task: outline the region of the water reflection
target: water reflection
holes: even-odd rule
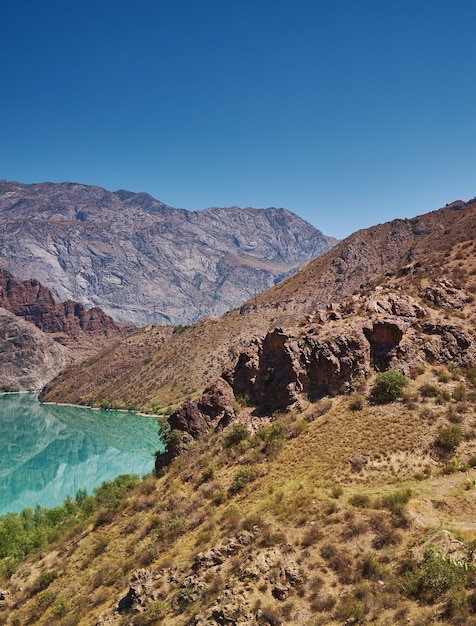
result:
[[[79,408],[50,405],[41,405],[33,394],[0,395],[0,514],[10,511],[19,511],[25,507],[39,505],[50,507],[61,504],[68,494],[74,496],[78,489],[86,488],[89,492],[104,481],[126,473],[143,475],[153,470],[153,454],[159,446],[156,420],[128,413],[109,411],[93,411]]]

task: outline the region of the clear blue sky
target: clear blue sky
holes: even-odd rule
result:
[[[212,206],[287,207],[327,233],[341,238],[360,228],[399,217],[410,217],[456,200],[476,197],[476,0],[3,0],[0,16],[1,89],[0,106],[0,178],[22,182],[69,181],[147,192],[172,206],[196,210]]]

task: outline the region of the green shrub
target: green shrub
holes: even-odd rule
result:
[[[455,450],[460,444],[463,438],[461,428],[457,425],[451,425],[453,426],[444,427],[440,428],[438,435],[435,442],[437,446],[446,452],[451,452]]]
[[[364,396],[360,395],[356,395],[351,398],[349,405],[349,409],[352,411],[358,411],[362,410],[365,404],[365,400]]]
[[[53,614],[57,617],[63,617],[67,614],[68,606],[68,598],[63,595],[55,599],[52,609]]]
[[[464,588],[456,588],[449,593],[449,597],[446,603],[444,614],[445,617],[450,618],[456,617],[460,620],[466,616],[468,612],[467,605],[467,599],[466,592]]]
[[[229,448],[237,445],[243,441],[250,439],[250,433],[249,429],[247,425],[243,423],[237,422],[231,426],[230,430],[226,433],[225,438],[225,446]]]
[[[465,373],[468,380],[472,385],[476,386],[476,366],[467,369]]]
[[[230,493],[234,494],[240,491],[254,478],[252,470],[249,466],[244,466],[239,469],[235,475],[231,485],[229,489]]]
[[[382,577],[383,571],[382,567],[376,557],[374,553],[369,552],[365,554],[362,558],[361,565],[361,573],[363,578],[370,579],[378,579]]]
[[[464,385],[462,384],[458,384],[453,391],[452,395],[453,399],[457,401],[461,401],[465,399],[466,395],[466,389]]]
[[[48,587],[53,581],[57,577],[57,573],[53,571],[49,571],[43,573],[36,578],[32,585],[31,592],[32,594],[36,594],[48,588]]]
[[[287,429],[283,419],[281,418],[277,418],[269,424],[264,425],[258,432],[257,435],[265,444],[262,452],[271,457],[279,451],[287,437]]]
[[[380,503],[382,507],[388,509],[394,513],[399,513],[401,510],[408,502],[411,497],[412,493],[410,489],[403,489],[405,490],[400,490],[382,497]]]
[[[464,583],[465,577],[465,571],[463,567],[452,559],[434,552],[429,552],[426,556],[424,561],[412,571],[407,572],[404,576],[403,589],[407,594],[427,602],[435,602],[442,599],[442,595],[452,589],[457,589]]]
[[[207,482],[213,479],[215,475],[216,469],[215,463],[211,460],[206,467],[204,469],[201,476],[200,482],[203,483]]]
[[[440,382],[447,383],[451,381],[452,377],[452,375],[448,372],[444,371],[440,371],[438,375],[438,379]]]
[[[349,595],[345,595],[341,599],[335,610],[335,617],[341,622],[356,624],[362,623],[365,619],[367,612],[364,603],[353,598]]]
[[[176,334],[180,334],[184,333],[188,330],[189,326],[180,324],[173,327],[173,333]]]
[[[333,498],[337,499],[341,496],[343,495],[344,491],[341,485],[334,485],[331,490],[331,494]]]
[[[392,402],[398,398],[403,396],[404,389],[408,384],[408,379],[401,373],[389,370],[377,376],[374,386],[371,392],[371,396],[373,401],[379,404],[384,404]]]
[[[368,495],[364,494],[355,494],[349,497],[349,503],[354,506],[358,508],[365,508],[369,506],[370,506],[370,499]]]

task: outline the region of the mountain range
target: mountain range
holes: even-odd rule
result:
[[[28,185],[0,180],[0,265],[21,280],[34,278],[50,289],[58,300],[75,300],[89,307],[99,307],[119,322],[141,325],[152,323],[175,325],[192,323],[206,316],[216,317],[275,284],[330,248],[337,241],[323,234],[308,223],[285,209],[211,208],[201,211],[190,211],[172,208],[144,193],[134,193],[122,190],[111,192],[101,188],[72,183],[44,183]]]

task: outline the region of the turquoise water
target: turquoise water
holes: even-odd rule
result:
[[[161,445],[158,437],[156,420],[131,413],[115,411],[100,411],[71,407],[40,404],[34,394],[6,394],[0,396],[0,514],[19,511],[28,506],[34,507],[37,503],[47,508],[61,505],[67,495],[74,497],[78,489],[87,489],[89,493],[104,481],[113,479],[121,474],[147,474],[154,468],[154,453]]]

